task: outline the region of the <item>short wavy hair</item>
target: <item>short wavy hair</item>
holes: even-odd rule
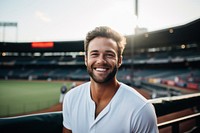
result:
[[[87,56],[88,48],[90,41],[97,37],[104,37],[109,38],[113,40],[117,43],[118,47],[118,57],[120,57],[123,53],[126,43],[126,38],[119,33],[109,27],[105,26],[99,26],[101,27],[97,27],[93,30],[87,33],[86,37],[84,41],[84,48],[86,56]]]

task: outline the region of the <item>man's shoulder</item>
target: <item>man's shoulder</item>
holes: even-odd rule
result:
[[[64,103],[68,103],[68,105],[74,105],[78,103],[78,102],[82,102],[84,98],[85,99],[87,96],[88,89],[89,83],[89,82],[85,83],[84,83],[76,87],[75,87],[68,92],[66,94],[64,99]]]
[[[71,89],[68,93],[68,95],[74,95],[83,93],[85,90],[86,92],[86,90],[89,86],[90,82],[85,82],[87,83],[84,83]]]
[[[150,102],[136,90],[133,87],[125,85],[126,84],[122,84],[121,87],[121,94],[120,99],[124,101],[129,106],[127,107],[131,107],[130,110],[135,110],[133,111],[140,112],[142,110],[151,110],[152,108],[152,106]]]
[[[125,95],[131,99],[135,101],[139,101],[145,103],[147,102],[147,99],[143,96],[136,90],[132,87],[122,83],[121,85],[122,89],[122,93],[127,93],[123,95]]]

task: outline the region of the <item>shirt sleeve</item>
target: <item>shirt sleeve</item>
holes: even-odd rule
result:
[[[63,104],[63,126],[66,128],[71,130],[71,124],[70,109],[70,105],[69,94],[67,93],[64,99]]]
[[[136,133],[158,133],[157,120],[157,119],[154,107],[151,103],[146,103],[138,112],[136,115],[135,120],[134,118],[133,132]]]

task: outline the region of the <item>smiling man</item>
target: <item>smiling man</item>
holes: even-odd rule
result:
[[[158,133],[156,115],[152,104],[148,102],[145,98],[132,88],[118,81],[116,77],[116,74],[119,68],[122,64],[122,54],[125,47],[126,42],[124,37],[119,34],[119,33],[108,27],[102,26],[103,27],[98,27],[88,33],[85,40],[85,64],[87,67],[88,72],[90,76],[90,81],[75,88],[66,94],[63,105],[63,133],[131,133]]]

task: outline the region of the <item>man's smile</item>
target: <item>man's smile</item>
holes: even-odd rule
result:
[[[94,69],[99,72],[105,72],[109,69],[107,68],[99,67],[95,67]]]

